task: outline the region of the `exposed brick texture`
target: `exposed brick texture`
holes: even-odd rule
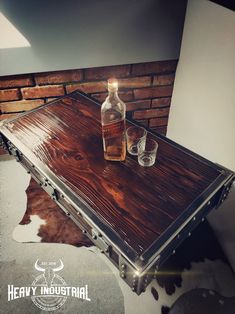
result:
[[[177,60],[170,60],[168,61],[163,61],[144,63],[134,64],[132,67],[132,74],[135,75],[155,74],[161,74],[166,73],[175,72],[177,64]]]
[[[172,96],[173,87],[171,86],[154,86],[156,87],[138,89],[134,89],[134,93],[135,99],[153,98],[158,97]]]
[[[151,77],[149,76],[142,76],[138,77],[133,77],[125,79],[120,79],[118,80],[120,89],[125,88],[125,89],[130,88],[135,88],[146,87],[151,85]]]
[[[67,85],[66,88],[67,93],[73,92],[75,90],[80,90],[86,93],[90,93],[105,92],[107,91],[107,85],[106,81],[101,81],[99,82],[90,82],[73,84]]]
[[[154,118],[149,120],[149,125],[150,127],[154,127],[167,126],[168,121],[168,117],[163,117],[165,118]]]
[[[132,111],[140,109],[145,109],[150,108],[151,100],[142,100],[138,101],[128,102],[126,104],[126,110],[128,111]]]
[[[173,84],[175,76],[174,74],[169,74],[167,75],[160,75],[154,76],[154,78],[153,85],[169,85]]]
[[[8,118],[15,117],[17,113],[36,108],[63,95],[78,89],[97,99],[99,102],[103,102],[107,95],[107,79],[111,77],[117,77],[119,82],[119,96],[126,104],[126,108],[130,115],[140,123],[153,129],[163,134],[166,134],[168,120],[176,68],[177,64],[177,60],[166,60],[162,61],[144,63],[91,68],[87,69],[79,69],[71,70],[19,75],[0,77],[0,121]]]
[[[119,91],[119,96],[124,102],[128,101],[133,100],[133,95],[132,91]],[[108,95],[107,91],[106,93],[92,94],[91,96],[98,100],[98,101],[103,102],[107,96]]]
[[[45,97],[49,97],[60,96],[64,95],[64,89],[62,85],[50,85],[46,86],[34,87],[27,88],[23,88],[21,89],[22,93],[24,99],[32,99]]]
[[[41,73],[35,74],[35,80],[37,84],[42,85],[61,83],[64,83],[69,82],[67,83],[81,81],[82,77],[82,70],[68,70],[66,71],[61,71],[51,72]]]
[[[0,117],[0,121],[1,121],[8,119],[15,118],[20,114],[18,113],[12,113],[14,114],[8,113],[10,114],[1,114]]]
[[[171,98],[169,97],[165,97],[167,98],[157,98],[152,100],[152,106],[153,108],[157,108],[166,106],[170,106],[171,102]]]
[[[163,117],[168,116],[169,112],[169,108],[163,108],[159,109],[149,109],[145,110],[135,111],[133,115],[134,119],[147,119],[157,117]]]
[[[19,89],[8,89],[4,90],[0,90],[0,102],[2,101],[6,101],[19,100],[21,97]]]
[[[25,100],[10,102],[6,102],[0,103],[0,112],[3,113],[16,112],[20,112],[30,110],[38,107],[45,103],[43,99],[36,99],[34,100]]]
[[[120,65],[116,66],[102,67],[97,68],[93,68],[85,69],[85,78],[86,80],[101,79],[108,79],[109,77],[113,77],[113,76],[118,78],[121,77],[125,77],[129,76],[130,72],[130,65]]]
[[[32,75],[23,75],[19,76],[10,76],[0,77],[0,87],[1,89],[4,88],[23,87],[24,86],[33,86],[34,84],[33,80]]]

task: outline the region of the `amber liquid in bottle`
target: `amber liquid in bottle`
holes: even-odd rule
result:
[[[125,124],[125,114],[126,110],[125,105],[119,98],[117,93],[118,85],[116,79],[110,79],[108,82],[108,86],[109,94],[105,101],[102,105],[101,110],[102,133],[103,139],[104,157],[106,160],[117,161],[121,161],[125,160],[126,154]]]

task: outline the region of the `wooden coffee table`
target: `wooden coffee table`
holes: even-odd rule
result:
[[[83,93],[74,92],[69,95],[36,109],[23,114],[17,118],[6,122],[0,129],[1,135],[5,148],[30,172],[33,177],[65,212],[120,270],[120,275],[137,294],[143,292],[166,259],[173,254],[179,245],[205,217],[212,209],[220,206],[227,196],[235,177],[233,172],[202,157],[181,146],[165,137],[149,129],[149,136],[157,140],[159,147],[155,165],[148,168],[140,167],[135,157],[128,155],[124,162],[110,162],[103,159],[103,151],[100,118],[100,104]],[[126,127],[137,123],[128,118]]]

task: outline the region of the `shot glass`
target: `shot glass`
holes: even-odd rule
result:
[[[138,164],[144,167],[149,167],[154,165],[156,158],[157,151],[158,147],[158,144],[155,140],[147,138],[145,141],[139,141],[138,144]]]
[[[128,153],[132,155],[138,155],[138,151],[137,146],[138,142],[141,141],[145,142],[146,138],[147,132],[143,127],[135,126],[131,126],[126,130],[127,148]]]

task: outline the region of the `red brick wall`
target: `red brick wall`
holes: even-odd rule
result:
[[[49,101],[78,89],[92,96],[102,103],[107,95],[106,84],[106,80],[113,75],[119,79],[119,92],[120,98],[127,104],[127,111],[132,111],[133,118],[163,134],[166,133],[169,112],[176,68],[177,64],[177,60],[171,60],[167,61],[163,61],[123,65],[76,70],[72,70],[52,72],[0,77],[0,121],[14,116],[21,112],[35,108]]]

